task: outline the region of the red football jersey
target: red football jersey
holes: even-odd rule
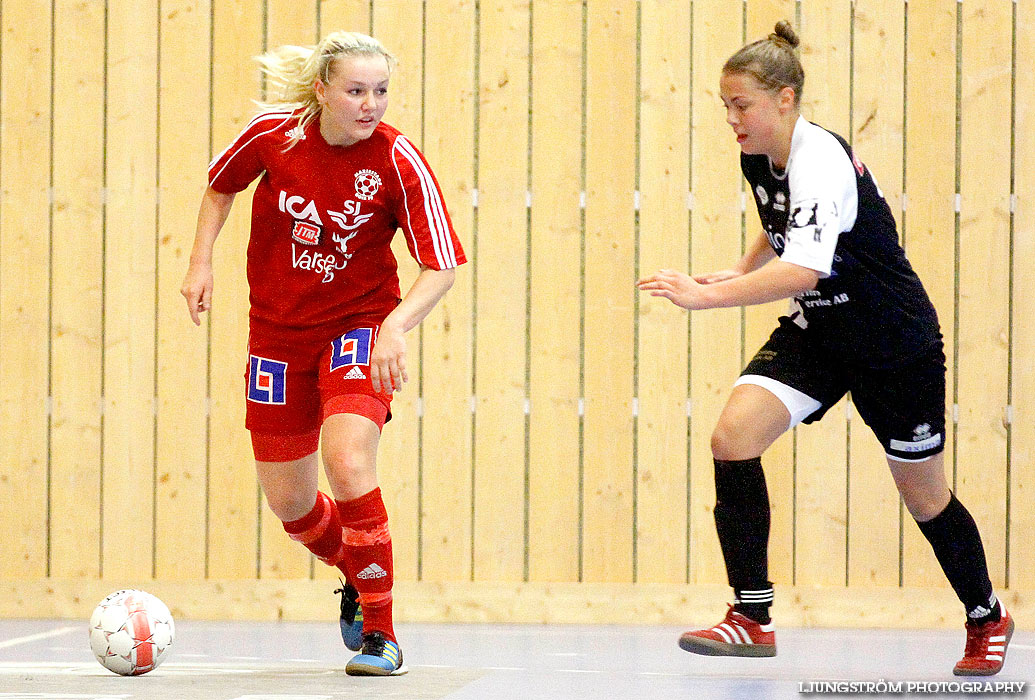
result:
[[[381,122],[370,137],[349,147],[328,145],[320,133],[318,119],[313,121],[293,148],[285,149],[299,125],[298,112],[279,111],[259,114],[209,166],[209,185],[221,193],[240,192],[261,175],[253,199],[251,229],[247,258],[252,323],[283,328],[313,328],[354,316],[386,315],[397,305],[400,294],[396,260],[389,244],[398,228],[403,230],[410,253],[418,263],[439,271],[467,262],[447,212],[438,184],[422,155],[404,135]]]

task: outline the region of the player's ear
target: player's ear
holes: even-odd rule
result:
[[[322,105],[326,100],[326,87],[324,83],[321,79],[317,78],[313,85],[315,94],[318,102]]]
[[[778,104],[782,112],[787,112],[794,108],[796,95],[793,88],[789,86],[785,86],[778,92]]]

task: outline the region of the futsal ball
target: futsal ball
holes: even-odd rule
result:
[[[90,646],[97,659],[108,670],[123,676],[144,674],[154,669],[165,659],[172,644],[174,635],[174,622],[168,607],[157,597],[140,590],[119,590],[104,598],[95,609],[90,620]]]

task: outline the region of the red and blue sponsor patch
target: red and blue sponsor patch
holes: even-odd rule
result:
[[[287,363],[251,355],[250,356],[248,390],[247,399],[256,403],[282,405],[286,403],[286,375]]]
[[[330,361],[330,371],[354,365],[369,365],[370,359],[370,353],[373,342],[374,332],[372,327],[362,327],[351,330],[332,341],[332,349]]]

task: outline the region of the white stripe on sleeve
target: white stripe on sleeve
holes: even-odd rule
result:
[[[394,151],[398,150],[411,166],[418,177],[424,199],[424,209],[437,261],[441,269],[453,268],[457,266],[456,255],[446,217],[444,206],[433,178],[417,151],[405,137],[400,135],[393,146],[393,161],[396,165],[397,174],[402,184],[402,177],[394,157]],[[411,225],[410,232],[415,251],[417,248],[417,241]],[[411,210],[407,205],[408,217]]]
[[[291,115],[291,112],[269,113],[261,114],[254,118],[238,137],[209,163],[209,170],[231,150],[235,149],[233,154],[226,161],[216,174],[210,178],[210,183],[214,183],[236,155],[253,141],[261,136],[274,131],[286,122],[287,122]],[[277,124],[257,134],[238,146],[240,139],[255,123],[277,118]]]

